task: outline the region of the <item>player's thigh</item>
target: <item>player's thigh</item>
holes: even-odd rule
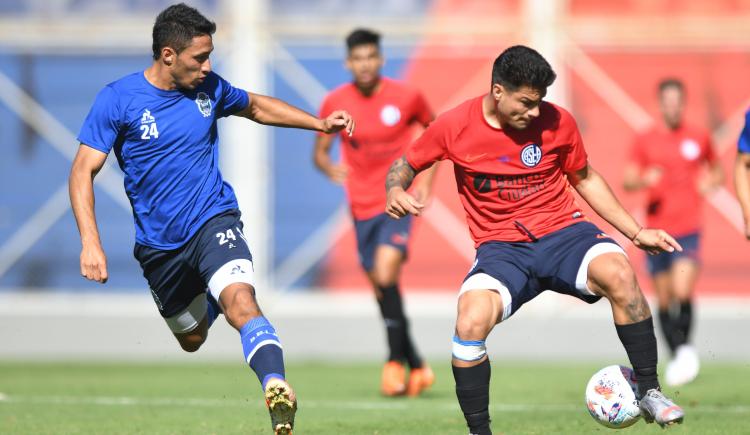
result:
[[[200,328],[200,322],[205,319],[206,309],[205,284],[196,270],[194,270],[186,260],[183,249],[171,250],[167,251],[136,244],[134,251],[134,255],[139,262],[161,316],[165,319],[168,326],[179,340],[183,337],[189,336],[191,340],[205,339],[207,328]]]
[[[654,289],[657,300],[658,307],[661,309],[668,309],[671,303],[673,294],[672,287],[672,275],[670,271],[664,271],[651,276],[654,285]]]
[[[236,287],[254,294],[255,290],[254,270],[251,253],[245,237],[239,211],[233,210],[216,216],[207,222],[190,242],[190,258],[193,265],[199,272],[201,277],[205,282],[211,295],[220,305],[225,314],[228,307],[224,305],[224,300],[232,300],[236,298],[223,298],[222,293],[230,286],[237,284]]]
[[[613,299],[625,298],[631,293],[638,290],[635,273],[627,258],[623,252],[607,252],[598,255],[591,260],[588,266],[588,271],[587,286],[594,294]]]
[[[366,219],[354,219],[354,226],[357,245],[358,258],[361,266],[372,280],[372,272],[375,261],[375,253],[378,243],[378,229],[383,219],[381,214],[372,218]]]
[[[690,299],[695,287],[696,282],[700,271],[700,264],[692,258],[683,256],[675,260],[672,265],[669,276],[671,279],[671,293],[673,298],[682,301]]]
[[[375,251],[375,258],[372,270],[368,273],[374,285],[380,287],[385,287],[397,283],[405,255],[405,251],[395,246],[387,244],[379,244]]]

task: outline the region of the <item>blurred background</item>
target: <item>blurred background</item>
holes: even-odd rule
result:
[[[750,245],[743,237],[741,216],[731,183],[736,144],[750,100],[750,0],[380,0],[198,0],[186,1],[218,24],[212,68],[236,86],[275,96],[315,114],[326,92],[350,79],[343,65],[345,35],[359,25],[382,31],[386,75],[404,80],[421,89],[437,114],[489,89],[491,62],[506,47],[520,43],[537,48],[553,65],[559,76],[547,98],[571,110],[578,122],[592,162],[631,211],[642,219],[644,197],[622,192],[622,168],[635,134],[659,121],[656,85],[665,76],[683,79],[687,89],[686,122],[709,129],[728,178],[724,187],[710,196],[704,209],[694,210],[705,215],[702,274],[698,284],[697,347],[704,356],[720,360],[747,360],[750,344],[734,340],[737,331],[750,331]],[[109,82],[150,65],[151,28],[156,14],[173,2],[161,0],[0,0],[0,359],[81,358],[186,359],[159,317],[132,251],[134,232],[130,209],[114,157],[96,180],[98,222],[108,260],[110,279],[105,286],[85,281],[78,272],[79,239],[67,195],[67,175],[78,144],[75,138],[97,92]],[[354,237],[342,190],[317,172],[311,162],[314,133],[257,126],[238,118],[221,121],[223,173],[237,193],[260,280],[260,304],[277,325],[290,359],[329,358],[379,359],[385,355],[385,343],[375,302],[357,260]],[[418,342],[428,356],[448,359],[455,309],[455,295],[474,255],[449,163],[440,166],[434,199],[417,225],[402,285]],[[615,337],[605,301],[591,307],[572,299],[545,294],[493,334],[491,351],[506,358],[626,358]],[[235,332],[221,323],[196,358],[240,358]],[[639,274],[641,285],[651,294],[642,253],[621,238]],[[343,345],[321,349],[311,335],[327,329]]]

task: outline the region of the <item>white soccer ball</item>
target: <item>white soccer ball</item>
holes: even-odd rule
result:
[[[637,385],[633,371],[628,367],[613,365],[600,370],[592,376],[587,385],[585,394],[586,404],[590,414],[597,422],[607,427],[617,429],[629,427],[639,420],[641,415],[636,396]]]

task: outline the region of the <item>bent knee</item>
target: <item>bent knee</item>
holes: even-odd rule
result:
[[[599,269],[594,275],[594,283],[603,295],[610,299],[626,299],[631,297],[633,293],[639,291],[635,273],[630,264],[625,257],[617,255],[613,258],[604,266]]]
[[[199,349],[206,340],[206,336],[197,333],[195,334],[182,334],[177,337],[178,342],[183,350],[190,353],[195,352]]]
[[[463,340],[484,340],[488,335],[492,327],[493,323],[490,315],[476,311],[470,311],[468,310],[458,316],[456,323],[456,335]]]

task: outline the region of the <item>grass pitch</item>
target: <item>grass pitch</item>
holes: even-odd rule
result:
[[[46,363],[0,362],[0,434],[270,434],[270,423],[257,379],[243,364]],[[288,368],[288,376],[300,399],[295,434],[467,434],[453,391],[453,380],[448,364],[436,365],[437,382],[433,389],[416,399],[382,397],[378,394],[380,366],[375,364],[292,363]],[[583,391],[590,375],[606,364],[538,363],[523,364],[494,361],[492,371],[491,410],[494,434],[604,434],[613,432],[590,419],[583,401]],[[750,365],[744,364],[705,364],[697,381],[678,390],[666,389],[686,410],[685,424],[668,429],[670,434],[750,434]],[[661,434],[661,428],[641,422],[619,433],[636,434]]]

